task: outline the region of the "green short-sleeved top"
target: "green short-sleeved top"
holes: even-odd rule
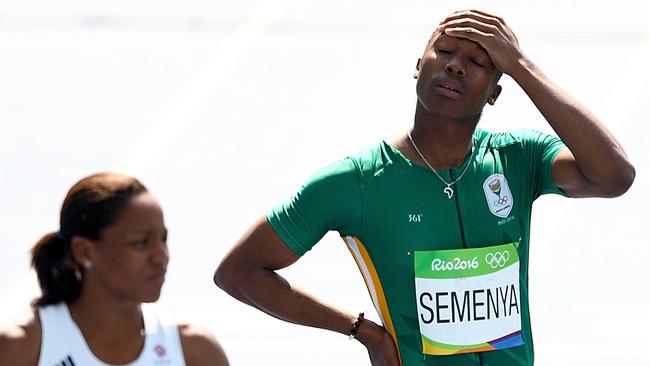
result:
[[[565,146],[559,138],[532,130],[520,130],[504,133],[492,133],[478,129],[474,132],[475,150],[466,160],[469,166],[465,175],[455,184],[453,197],[449,198],[442,192],[446,186],[429,168],[415,164],[386,142],[381,143],[320,170],[306,182],[297,194],[268,213],[268,220],[277,233],[296,254],[302,255],[309,250],[330,230],[338,231],[353,255],[363,276],[374,304],[385,326],[396,342],[403,365],[469,365],[500,366],[533,364],[533,347],[528,304],[528,255],[532,202],[541,195],[548,193],[564,194],[552,181],[551,168],[555,156]],[[497,351],[443,356],[424,355],[419,333],[413,270],[413,251],[482,247],[513,242],[518,243],[517,249],[520,260],[521,321],[524,345]],[[464,168],[464,164],[455,169],[438,172],[448,183],[457,178]]]

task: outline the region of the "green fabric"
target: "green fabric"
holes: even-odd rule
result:
[[[427,167],[415,164],[385,142],[322,169],[309,179],[295,196],[270,211],[266,217],[278,234],[298,256],[312,248],[329,230],[336,230],[344,237],[355,237],[365,246],[381,283],[396,336],[403,365],[473,365],[500,366],[533,364],[533,344],[530,323],[528,297],[528,258],[532,201],[544,193],[564,194],[552,181],[551,167],[556,154],[565,146],[560,139],[537,131],[525,130],[503,133],[492,133],[477,129],[474,134],[476,147],[466,174],[455,186],[455,196],[449,200],[443,192],[445,186]],[[451,249],[496,245],[518,241],[524,345],[503,350],[485,352],[477,353],[447,356],[423,356],[418,326],[412,251]],[[487,178],[497,173],[504,175],[512,193],[512,209],[507,217],[498,217],[490,211],[483,186]],[[463,172],[461,168],[439,172],[448,182]]]

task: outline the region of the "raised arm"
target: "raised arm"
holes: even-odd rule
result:
[[[620,144],[609,130],[590,111],[548,79],[531,61],[523,60],[512,76],[527,94],[554,130],[567,146],[557,154],[552,167],[552,176],[555,184],[571,197],[613,197],[620,196],[628,190],[635,178],[635,170]]]
[[[567,146],[555,158],[552,169],[552,176],[556,185],[571,197],[614,197],[626,193],[635,178],[635,170],[618,141],[612,134],[590,111],[548,79],[530,59],[525,56],[519,47],[516,36],[500,17],[478,11],[460,11],[449,17],[441,24],[441,28],[450,36],[466,38],[479,43],[489,54],[497,68],[512,77],[524,90],[554,130]]]
[[[275,271],[287,267],[300,258],[288,247],[276,233],[264,216],[252,226],[235,245],[222,261],[215,274],[214,280],[217,285],[232,296],[277,318],[297,324],[326,329],[348,335],[357,316],[345,312],[292,285]],[[391,338],[383,328],[373,322],[366,320],[362,324],[356,338],[367,347],[373,365],[399,365],[396,350]]]

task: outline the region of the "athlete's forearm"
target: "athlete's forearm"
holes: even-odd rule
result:
[[[219,286],[231,295],[241,301],[277,318],[297,324],[329,330],[348,335],[357,316],[346,313],[302,290],[293,286],[275,271],[263,270],[256,273],[243,276],[243,278],[226,280],[222,278],[216,281]],[[399,365],[399,359],[396,348],[390,335],[380,326],[369,320],[364,320],[359,328],[355,338],[367,348],[373,365]]]
[[[285,279],[274,271],[265,269],[259,269],[245,273],[241,273],[228,280],[221,279],[218,283],[221,288],[237,299],[266,313],[280,319],[297,324],[325,329],[344,334],[349,332],[356,317],[340,310],[335,307],[292,285]]]
[[[330,330],[346,335],[350,333],[357,316],[343,311],[292,285],[275,271],[289,266],[300,258],[286,246],[265,217],[260,219],[247,231],[233,248],[224,258],[215,272],[214,280],[217,285],[232,296],[245,303],[261,310],[274,317],[297,324]],[[386,354],[395,359],[395,348],[390,337],[383,328],[366,319],[359,329],[356,338],[365,345],[371,354],[376,356]]]
[[[539,68],[526,58],[522,58],[516,67],[510,74],[527,94],[557,134],[565,143],[573,155],[577,165],[583,176],[595,190],[605,193],[613,194],[626,191],[632,183],[635,173],[633,168],[620,144],[610,131],[586,108],[567,93],[562,90],[543,74]]]

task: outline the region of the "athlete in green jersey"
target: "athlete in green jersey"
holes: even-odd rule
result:
[[[476,130],[474,136],[474,151],[460,167],[439,173],[444,180],[451,181],[463,175],[455,185],[455,192],[450,199],[443,191],[447,186],[427,167],[416,164],[386,142],[325,168],[310,179],[293,199],[274,209],[268,216],[268,221],[286,244],[298,255],[305,254],[328,230],[337,230],[344,239],[360,268],[384,325],[395,338],[403,363],[407,365],[431,364],[426,359],[442,358],[446,365],[465,365],[472,360],[478,361],[480,353],[455,356],[423,356],[418,323],[418,317],[430,318],[432,314],[425,306],[418,315],[417,303],[422,302],[443,322],[450,311],[442,301],[440,310],[427,298],[417,297],[414,285],[413,252],[426,250],[471,248],[515,242],[521,262],[520,279],[522,297],[517,299],[523,324],[524,347],[485,353],[484,364],[507,365],[509,360],[521,360],[531,364],[532,349],[526,292],[529,227],[533,200],[545,192],[559,192],[550,177],[552,160],[565,145],[558,139],[538,132],[522,130],[513,133],[497,134]],[[485,306],[475,308],[468,304],[470,313],[475,310],[478,316],[486,311]],[[499,184],[498,194],[490,188],[489,184]]]
[[[453,13],[439,25],[417,65],[417,102],[414,126],[407,135],[363,151],[317,172],[294,197],[259,220],[241,239],[221,263],[214,278],[217,284],[236,298],[283,320],[352,335],[367,347],[372,365],[533,365],[533,349],[527,295],[528,252],[532,201],[544,193],[557,193],[573,197],[614,197],[626,192],[636,175],[622,148],[608,130],[582,106],[549,81],[520,50],[513,32],[500,18],[476,10]],[[355,258],[382,321],[382,325],[339,310],[291,286],[274,271],[294,263],[331,229],[339,232]],[[528,129],[506,133],[490,133],[476,128],[485,103],[494,104],[501,90],[497,82],[502,72],[511,76],[529,96],[561,139]]]

